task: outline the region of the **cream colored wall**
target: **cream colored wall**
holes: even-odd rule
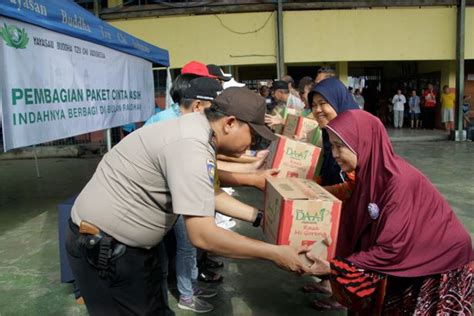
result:
[[[267,64],[276,63],[275,50],[275,14],[271,12],[226,14],[218,15],[178,16],[110,21],[111,24],[147,42],[169,50],[172,68],[179,68],[189,61],[194,60],[221,65]],[[246,33],[251,32],[247,34],[238,34],[234,32]]]
[[[456,11],[455,7],[424,7],[422,8],[383,8],[344,10],[290,11],[284,12],[284,29],[285,63],[310,63],[352,61],[417,60],[455,60]],[[270,12],[213,15],[177,16],[109,21],[113,25],[146,41],[169,50],[172,68],[180,67],[188,61],[193,59],[223,65],[245,65],[272,64],[276,63],[275,14]],[[468,7],[466,14],[466,40],[465,59],[474,59],[474,7]],[[247,34],[236,34],[235,32],[251,32]]]
[[[468,7],[470,8],[466,8],[465,25],[465,59],[474,59],[474,7]]]
[[[285,56],[286,62],[331,61],[386,60],[418,60],[455,59],[455,30],[456,12],[454,8],[424,8],[386,8],[346,10],[296,11],[285,12],[284,17]]]
[[[348,83],[348,62],[340,62],[336,63],[336,72],[337,76],[343,83],[347,85]]]

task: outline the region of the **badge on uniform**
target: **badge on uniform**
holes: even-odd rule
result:
[[[209,178],[212,185],[214,185],[215,173],[215,163],[213,159],[208,159],[207,162],[207,169]]]

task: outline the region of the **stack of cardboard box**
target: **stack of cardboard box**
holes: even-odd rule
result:
[[[265,195],[264,233],[268,242],[280,245],[290,245],[296,248],[304,246],[311,247],[311,252],[316,256],[323,259],[330,259],[334,257],[335,253],[341,208],[342,202],[328,192],[313,181],[315,174],[319,174],[318,165],[321,150],[322,140],[320,128],[315,120],[294,114],[288,113],[283,133],[270,147],[270,152],[267,162],[267,168],[278,168],[280,172],[277,178],[268,178]],[[303,260],[310,264],[306,257],[302,256]]]

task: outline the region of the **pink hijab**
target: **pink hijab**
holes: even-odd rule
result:
[[[340,257],[345,257],[360,268],[400,277],[415,277],[443,273],[461,267],[474,259],[470,237],[444,198],[422,173],[394,153],[387,132],[379,119],[364,111],[351,110],[340,114],[328,124],[327,128],[334,133],[357,155],[356,182],[351,198],[344,203],[340,226],[340,231],[336,254]]]

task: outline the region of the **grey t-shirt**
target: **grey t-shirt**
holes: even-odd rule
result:
[[[71,217],[74,223],[79,224],[83,219],[95,225],[121,242],[132,247],[150,248],[158,244],[166,233],[173,225],[178,214],[201,216],[214,216],[214,200],[215,152],[211,142],[212,129],[206,117],[200,113],[192,113],[175,119],[146,126],[129,135],[104,156],[91,179],[79,195],[73,207]]]

